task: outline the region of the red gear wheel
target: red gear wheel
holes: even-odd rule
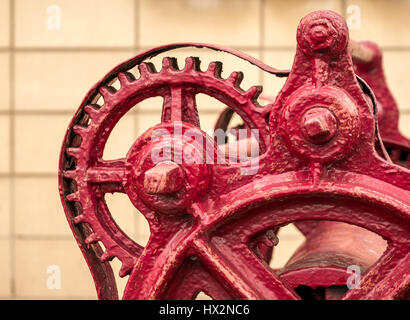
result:
[[[391,299],[406,296],[409,288],[410,240],[410,172],[380,157],[375,149],[376,129],[373,111],[356,80],[347,46],[347,27],[342,16],[327,11],[313,13],[303,19],[297,37],[311,37],[300,30],[313,30],[319,22],[320,28],[333,27],[327,35],[335,41],[318,38],[300,39],[292,72],[272,107],[259,108],[254,102],[258,88],[243,92],[237,88],[235,75],[228,80],[218,78],[218,64],[212,64],[208,71],[202,73],[197,69],[195,59],[188,59],[184,70],[178,70],[172,60],[164,59],[163,70],[157,73],[138,58],[117,68],[89,93],[70,126],[63,147],[60,165],[60,191],[66,214],[93,274],[100,298],[115,298],[112,276],[106,262],[99,264],[96,257],[102,260],[118,257],[123,263],[121,275],[126,275],[132,268],[123,299],[193,298],[201,289],[214,298],[255,299],[298,299],[297,295],[286,281],[281,280],[253,250],[250,244],[262,233],[296,221],[311,220],[331,220],[344,222],[363,227],[382,236],[390,243],[385,253],[362,279],[360,290],[347,292],[343,299]],[[185,130],[195,130],[202,141],[210,139],[197,128],[198,122],[192,95],[199,92],[209,94],[229,106],[243,118],[248,127],[259,129],[263,154],[257,158],[259,166],[256,175],[241,175],[241,170],[250,164],[197,165],[193,171],[184,163],[180,164],[185,174],[190,175],[183,190],[190,190],[195,181],[200,182],[199,195],[175,191],[172,196],[161,194],[151,197],[146,189],[141,191],[142,177],[156,165],[145,158],[147,150],[156,147],[156,143],[176,146]],[[102,156],[105,143],[114,125],[134,104],[154,95],[164,95],[162,124],[150,129],[136,140],[125,160],[103,161]],[[104,207],[103,193],[125,191],[150,223],[151,237],[145,249],[134,243],[120,230]],[[326,116],[315,112],[316,122],[324,122],[322,128],[309,128],[302,114],[315,107],[316,100],[321,102],[320,108],[329,109],[337,126],[326,129]],[[170,137],[156,142],[151,140],[154,129],[172,129],[173,124],[182,120],[181,133],[173,131]],[[122,72],[139,63],[141,78],[136,80]],[[98,108],[89,105],[96,99],[97,89],[103,95],[104,105]],[[105,86],[118,76],[122,85],[118,92]],[[162,209],[167,202],[178,212],[165,215]],[[304,48],[312,42],[320,41],[319,51]],[[301,124],[312,139],[309,144],[304,141]],[[101,241],[107,250],[101,255],[95,241]],[[199,149],[193,142],[183,140],[178,143]],[[288,138],[289,132],[298,135],[297,141]],[[347,135],[349,122],[355,135]],[[320,143],[316,143],[317,131],[321,131]],[[265,122],[270,109],[269,126]],[[183,201],[186,193],[192,201]],[[333,139],[328,145],[322,138]],[[179,172],[174,164],[173,175]],[[317,96],[304,94],[315,91]],[[334,102],[341,108],[335,111]],[[218,153],[215,148],[208,153]],[[340,122],[342,130],[337,131]]]
[[[104,273],[110,274],[105,263],[116,256],[122,263],[120,277],[128,275],[144,249],[127,236],[114,221],[104,200],[104,194],[110,192],[126,192],[127,187],[126,178],[127,167],[126,158],[108,161],[102,159],[105,144],[114,126],[129,109],[145,99],[156,96],[164,96],[162,123],[169,123],[177,119],[199,127],[199,120],[195,104],[195,95],[199,93],[207,94],[221,101],[240,114],[250,128],[261,128],[261,122],[266,130],[259,131],[262,138],[260,148],[264,151],[268,137],[266,122],[268,108],[258,106],[256,99],[260,92],[260,87],[253,87],[244,92],[240,87],[242,74],[234,71],[228,79],[221,79],[222,63],[213,61],[204,73],[199,68],[200,59],[191,57],[186,60],[185,68],[179,71],[175,58],[164,58],[161,71],[157,72],[151,63],[139,63],[140,78],[136,79],[131,73],[124,71],[117,74],[121,87],[118,91],[108,85],[116,79],[109,75],[106,80],[98,86],[98,90],[91,90],[71,122],[63,147],[60,164],[60,191],[67,216],[82,249],[90,252],[85,258],[95,260],[93,249],[103,264]],[[104,101],[101,106],[94,103],[101,95]],[[92,270],[95,278],[100,277],[101,271]],[[102,242],[106,251],[100,249],[96,242]],[[112,295],[101,292],[100,296],[112,297]],[[129,61],[118,68],[129,67]],[[132,200],[135,205],[137,196],[132,195]]]

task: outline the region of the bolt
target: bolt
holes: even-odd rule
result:
[[[348,30],[344,18],[338,14],[330,11],[316,11],[304,17],[299,24],[298,31],[297,40],[300,47],[304,52],[306,54],[320,57],[324,54],[327,56],[333,56],[338,55],[345,50],[348,40]]]
[[[165,161],[167,162],[162,162],[145,172],[144,181],[144,189],[146,193],[151,194],[172,194],[177,192],[182,189],[185,179],[185,175],[181,167],[177,164],[171,161]]]
[[[315,107],[310,109],[303,115],[302,120],[303,130],[305,134],[310,141],[315,144],[323,144],[331,140],[335,134],[337,129],[337,122],[335,117],[331,111],[326,108],[322,107]]]

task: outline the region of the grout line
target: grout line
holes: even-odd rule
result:
[[[43,115],[52,116],[68,115],[74,116],[74,115],[77,110],[78,109],[65,109],[61,110],[45,109],[34,109],[32,110],[15,110],[14,109],[13,114],[17,116],[45,116]],[[3,115],[9,115],[12,113],[7,110],[0,110],[0,116]],[[131,110],[126,113],[128,114],[135,114],[136,112],[135,110],[131,109]]]
[[[67,235],[61,234],[63,235],[53,234],[43,234],[45,235],[39,234],[16,234],[15,237],[16,240],[29,241],[48,241],[46,240],[55,241],[59,241],[63,240],[65,241],[69,241],[73,240],[73,236],[68,234]]]
[[[48,47],[24,47],[14,48],[14,52],[19,53],[45,53],[50,52],[54,53],[77,52],[102,52],[125,51],[133,51],[137,48],[139,51],[151,49],[159,45],[138,45],[137,46],[111,47],[107,46],[107,47]],[[244,51],[270,50],[291,50],[295,48],[291,46],[268,46],[266,47],[250,45],[251,46],[242,46],[230,45],[229,47],[233,49]],[[8,47],[0,47],[0,52],[9,52],[12,50]],[[180,50],[188,50],[191,48],[180,48]],[[135,27],[135,28],[139,30],[139,27]],[[403,48],[402,46],[397,48]],[[408,48],[410,51],[410,46]]]
[[[138,54],[140,49],[139,50],[140,42],[140,29],[139,25],[140,21],[140,1],[138,0],[134,0],[134,46],[135,54]],[[138,121],[140,113],[139,111],[140,111],[139,105],[137,105],[131,110],[134,111],[133,118],[133,135],[137,137],[138,137],[138,129],[139,131]],[[134,215],[133,220],[134,229],[133,232],[134,237],[137,237],[138,223],[137,215]]]
[[[44,47],[37,47],[15,48],[14,47],[13,52],[18,53],[44,53],[51,52],[49,53],[86,52],[99,52],[103,53],[118,52],[133,51],[137,50],[136,53],[147,50],[151,49],[157,45],[148,46],[144,45],[144,46],[137,45],[139,46],[113,47]],[[256,46],[239,46],[231,45],[230,48],[235,49],[241,51],[256,51],[260,50],[267,51],[275,51],[279,52],[288,51],[295,51],[295,47],[293,46],[264,45]],[[410,46],[408,45],[398,46],[400,45],[380,45],[381,50],[388,52],[394,51],[403,52],[410,52]],[[10,47],[0,47],[0,53],[5,53],[13,51]],[[177,50],[189,50],[189,48],[181,48]]]
[[[56,172],[52,173],[46,173],[48,172],[43,173],[23,172],[19,173],[13,172],[15,173],[0,173],[0,179],[5,179],[12,178],[10,179],[29,178],[56,178],[57,180],[57,174]]]
[[[11,175],[10,184],[10,228],[9,232],[11,237],[10,240],[10,289],[12,298],[16,297],[16,273],[15,262],[16,258],[15,227],[15,181],[14,179],[15,167],[15,93],[15,40],[14,36],[15,26],[14,20],[15,6],[14,0],[9,0],[9,18],[10,22],[9,35],[10,54],[9,59],[9,93],[10,99],[9,103],[10,115],[10,156],[10,171]]]
[[[37,109],[33,110],[16,110],[12,112],[5,110],[0,110],[0,116],[13,116],[11,115],[18,116],[73,116],[76,110],[44,110]],[[138,104],[134,108],[127,112],[127,115],[133,115],[137,116],[140,114],[156,114],[162,110],[158,109],[151,109],[141,108]],[[209,108],[205,109],[201,109],[201,113],[210,114],[217,112],[219,113],[222,110],[219,108]],[[400,114],[410,114],[410,109],[399,109]]]
[[[104,47],[67,47],[61,46],[63,47],[22,47],[14,48],[13,52],[20,53],[42,53],[53,52],[57,53],[74,52],[74,53],[79,52],[109,52],[116,51],[114,52],[121,51],[131,51],[135,48],[132,46]],[[6,52],[11,51],[11,48],[5,47],[0,48],[0,52]]]
[[[134,0],[134,48],[136,54],[137,54],[139,49],[140,43],[140,27],[139,23],[140,19],[140,1],[138,0]]]
[[[347,11],[346,13],[347,5],[346,0],[340,0],[341,2],[341,14],[346,20],[347,16],[346,18]]]
[[[260,45],[254,46],[255,45],[245,46],[227,45],[223,45],[226,47],[230,47],[229,48],[241,51],[254,51],[271,49],[280,51],[287,50],[293,50],[293,52],[295,48],[291,46],[268,46],[264,47]],[[198,48],[194,47],[190,48],[191,47],[188,47],[184,48],[179,48],[175,50],[191,50],[189,49],[196,50],[209,50],[206,48]],[[143,44],[140,48],[142,50],[147,50],[151,49],[157,45],[148,46]],[[208,49],[212,51],[214,50],[210,49]]]
[[[265,43],[265,0],[260,0],[259,3],[260,6],[259,11],[259,43],[260,47],[258,51],[259,51],[259,58],[261,61],[265,61],[265,49],[264,51]],[[258,71],[258,75],[259,83],[263,83],[264,78],[264,74],[262,70],[260,68]]]

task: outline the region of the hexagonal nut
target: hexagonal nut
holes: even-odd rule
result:
[[[175,193],[182,189],[185,181],[185,175],[182,168],[177,164],[171,161],[163,162],[156,165],[156,166],[145,172],[144,179],[144,189],[146,193],[151,194],[170,194]]]
[[[316,144],[324,143],[332,139],[336,132],[336,120],[334,116],[327,108],[320,107],[316,107],[307,111],[304,115],[302,121],[304,130],[306,134],[310,141]]]

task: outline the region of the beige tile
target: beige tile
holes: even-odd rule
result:
[[[135,238],[136,242],[142,246],[145,246],[147,243],[150,235],[150,231],[148,223],[145,217],[139,212],[137,212],[135,216],[136,233],[136,237]]]
[[[10,1],[8,0],[0,0],[0,46],[5,47],[5,46],[9,46],[9,35],[10,21],[9,19],[10,15],[9,6]]]
[[[64,136],[72,116],[16,116],[15,137],[16,141],[15,148],[15,166],[18,173],[24,172],[45,173],[56,173],[58,169],[58,164],[60,151]]]
[[[201,130],[205,131],[206,133],[212,137],[214,132],[214,127],[218,118],[219,114],[219,112],[213,112],[211,113],[207,112],[209,113],[204,113],[200,114],[200,120]]]
[[[158,115],[160,120],[161,114],[161,112],[163,104],[164,99],[160,96],[156,96],[144,100],[137,104],[136,108],[140,111],[144,113],[151,113],[156,112]]]
[[[294,50],[280,51],[273,51],[269,50],[265,52],[264,62],[269,65],[277,69],[284,70],[289,70],[292,68],[295,52]],[[287,79],[286,77],[282,78],[277,77],[274,75],[264,72],[263,75],[263,87],[264,89],[261,97],[259,100],[264,104],[271,102],[271,100],[275,98],[282,88]],[[264,100],[263,97],[267,97]]]
[[[161,121],[161,114],[162,113],[159,112],[155,113],[141,113],[137,114],[137,122],[136,120],[137,126],[137,134],[140,135],[150,128],[160,123]]]
[[[10,142],[9,137],[10,137],[9,133],[10,123],[9,116],[0,116],[0,150],[2,150],[2,155],[0,158],[0,173],[2,173],[9,172],[10,168],[10,159],[9,161],[10,153]]]
[[[270,263],[271,268],[275,269],[283,267],[296,250],[305,240],[305,238],[301,232],[292,224],[288,224],[280,229],[278,235],[279,240],[279,244],[274,248],[273,253],[273,257]]]
[[[259,10],[259,1],[249,0],[213,0],[209,1],[195,0],[173,0],[175,1],[161,0],[154,1],[148,0],[140,0],[140,43],[145,46],[151,46],[161,44],[177,42],[196,42],[215,43],[228,46],[255,46],[259,44],[258,16]]]
[[[0,76],[3,80],[0,84],[0,89],[1,93],[0,98],[0,110],[5,110],[9,109],[9,102],[10,104],[9,97],[10,82],[9,79],[9,54],[7,53],[0,53]]]
[[[407,31],[407,27],[410,16],[410,2],[406,0],[385,1],[383,0],[347,0],[347,7],[351,5],[357,5],[360,9],[360,29],[354,29],[350,31],[351,37],[356,40],[370,40],[375,42],[382,46],[410,46],[410,35]]]
[[[11,267],[10,260],[10,240],[0,240],[0,255],[1,259],[0,270],[0,299],[9,299],[11,296],[11,270],[10,265]]]
[[[410,94],[408,89],[410,85],[410,79],[408,76],[410,73],[410,52],[392,52],[388,51],[383,53],[383,62],[387,83],[401,110],[410,110]]]
[[[8,179],[3,178],[1,179],[0,180],[0,236],[6,236],[10,234],[10,180]]]
[[[199,292],[195,300],[214,300],[211,297],[202,291],[200,292]]]
[[[96,297],[96,292],[92,278],[86,263],[74,239],[70,240],[17,240],[15,257],[16,267],[16,291],[17,297],[35,298],[36,297],[50,298],[73,297]],[[47,279],[55,273],[47,273],[48,266],[56,266],[59,268],[61,277],[61,289],[48,289],[47,284]]]
[[[122,264],[121,263],[118,259],[114,259],[111,263],[111,266],[113,270],[116,281],[117,289],[118,291],[119,299],[121,299],[123,295],[129,276],[122,277],[124,278],[119,277],[119,272],[121,268]]]
[[[15,226],[16,234],[25,236],[36,235],[48,236],[49,235],[72,235],[62,207],[58,191],[58,185],[57,178],[17,178],[15,181]]]
[[[282,268],[300,245],[304,242],[303,238],[298,239],[296,238],[287,238],[279,236],[279,244],[274,248],[273,255],[272,259],[270,263],[270,267],[274,269]]]
[[[131,113],[127,113],[121,118],[114,128],[109,137],[106,144],[104,152],[103,158],[107,160],[114,159],[124,158],[134,142],[137,137],[135,133],[134,127],[135,123],[135,115]]]
[[[399,126],[401,133],[407,137],[409,140],[410,138],[410,114],[408,113],[404,114],[401,114],[399,120]]]
[[[135,240],[135,217],[138,213],[126,194],[113,193],[115,194],[105,194],[105,200],[112,216],[115,221],[120,228],[131,238]]]
[[[300,232],[294,224],[289,224],[284,227],[281,228],[279,232],[279,237],[282,237],[288,239],[292,238],[294,239],[303,240],[304,238],[303,234]]]
[[[135,1],[131,0],[123,0],[119,1],[111,0],[89,0],[85,1],[75,0],[55,0],[51,2],[47,0],[39,0],[35,1],[27,0],[15,0],[15,28],[16,46],[21,47],[34,46],[38,47],[59,46],[85,46],[89,47],[96,46],[132,46],[134,43],[134,5]],[[52,28],[59,25],[54,21],[58,20],[58,14],[61,18],[60,29]],[[51,6],[57,6],[57,10],[53,9]]]
[[[15,102],[17,110],[76,110],[91,87],[113,68],[134,55],[131,51],[122,51],[120,52],[81,52],[59,53],[50,52],[46,53],[18,53],[16,56],[16,95]]]
[[[293,48],[288,50],[275,51],[273,50],[266,50],[264,53],[264,62],[270,66],[280,70],[290,70],[292,67],[294,59],[295,53],[296,52]],[[264,75],[266,75],[270,76],[270,74],[265,72],[264,71]],[[271,77],[276,77],[272,75]]]
[[[50,173],[57,172],[59,155],[61,150],[61,145],[72,116],[70,115],[59,116],[54,115],[46,116],[24,116],[16,117],[16,168],[17,172],[23,172]],[[104,158],[109,159],[113,159],[125,157],[135,138],[133,127],[133,114],[127,114],[119,123],[112,133],[107,142],[107,150],[104,154]]]
[[[274,0],[266,0],[264,9],[265,17],[265,37],[264,41],[266,46],[296,46],[296,33],[299,22],[304,16],[313,11],[320,10],[332,10],[341,13],[341,1],[333,0],[290,0],[286,1]]]

